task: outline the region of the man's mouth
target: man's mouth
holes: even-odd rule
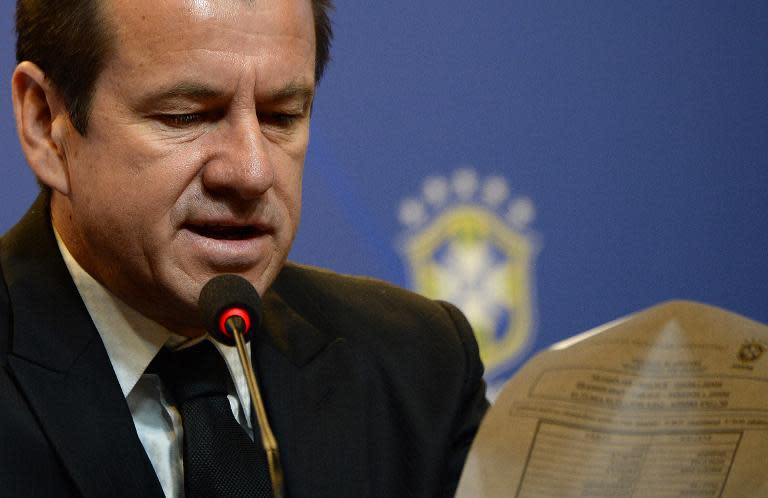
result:
[[[217,240],[243,240],[252,239],[264,233],[256,227],[251,225],[243,225],[237,226],[209,224],[203,224],[201,225],[185,225],[185,228],[198,235]]]

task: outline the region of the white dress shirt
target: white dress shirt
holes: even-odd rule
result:
[[[76,261],[56,232],[56,237],[62,256],[83,301],[103,342],[129,408],[140,440],[152,464],[167,497],[184,497],[184,486],[182,452],[183,431],[179,412],[168,400],[158,375],[143,373],[163,345],[173,349],[180,349],[194,345],[203,340],[210,340],[223,355],[233,380],[228,397],[234,416],[253,439],[250,421],[250,395],[236,348],[219,344],[207,335],[192,339],[177,335],[128,306],[87,273]]]

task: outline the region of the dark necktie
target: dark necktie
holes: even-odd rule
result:
[[[169,389],[181,414],[183,426],[183,450],[185,493],[186,498],[261,497],[272,498],[272,494],[265,454],[260,445],[252,441],[234,417],[227,396],[227,382],[229,375],[224,359],[209,341],[204,341],[199,344],[178,352],[161,351],[149,367],[159,373],[165,386]],[[259,441],[257,427],[255,427],[256,441]]]

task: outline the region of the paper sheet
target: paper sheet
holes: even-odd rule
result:
[[[657,306],[560,343],[533,358],[509,381],[483,422],[467,460],[457,494],[458,498],[535,497],[768,497],[768,326],[713,307],[677,300]]]

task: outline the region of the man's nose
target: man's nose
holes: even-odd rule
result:
[[[210,192],[218,196],[235,197],[244,200],[254,200],[265,194],[274,185],[274,171],[269,151],[269,143],[262,133],[256,113],[250,114],[230,121],[217,131],[214,141],[215,152],[205,165],[202,176],[204,187]]]

